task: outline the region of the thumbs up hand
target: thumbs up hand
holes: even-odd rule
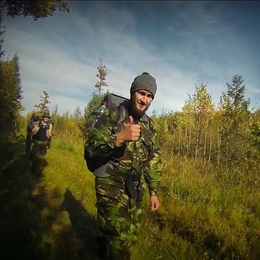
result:
[[[140,136],[141,131],[140,126],[141,125],[135,124],[134,125],[134,121],[132,116],[129,116],[129,122],[125,124],[124,125],[124,129],[120,132],[117,135],[116,142],[116,146],[120,146],[121,145],[126,141],[137,141]]]
[[[129,116],[129,121],[125,126],[124,131],[123,129],[124,136],[123,134],[124,141],[136,141],[140,136],[141,131],[140,126],[139,124],[134,124],[134,121],[132,116]]]
[[[129,116],[129,124],[132,124],[130,125],[134,124],[134,121],[132,116]]]

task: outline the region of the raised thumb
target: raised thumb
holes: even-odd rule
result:
[[[131,116],[129,116],[129,124],[133,124],[134,122],[133,117]]]

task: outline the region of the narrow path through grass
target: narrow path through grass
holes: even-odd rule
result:
[[[0,226],[1,240],[0,253],[2,259],[95,259],[95,253],[96,249],[93,238],[97,233],[95,218],[95,199],[93,185],[94,179],[92,175],[87,172],[82,156],[76,154],[72,152],[61,150],[54,147],[49,150],[46,159],[47,162],[43,171],[42,176],[35,176],[30,173],[30,163],[23,152],[24,148],[24,139],[20,142],[10,143],[6,145],[11,152],[9,160],[2,160],[0,188]]]

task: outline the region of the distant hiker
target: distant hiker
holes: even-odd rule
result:
[[[95,121],[94,125],[89,131],[84,154],[87,165],[91,165],[91,161],[96,166],[91,169],[95,175],[95,179],[97,218],[98,224],[103,236],[97,237],[96,242],[99,248],[98,252],[104,254],[101,259],[118,260],[130,260],[130,247],[134,245],[137,241],[137,235],[141,228],[142,212],[141,204],[144,193],[145,183],[147,184],[150,196],[150,207],[151,211],[157,210],[159,206],[159,202],[157,194],[161,178],[162,164],[158,136],[154,127],[154,122],[145,114],[154,98],[157,88],[156,80],[149,73],[144,73],[135,78],[130,89],[130,100],[121,104],[119,107],[113,106],[104,108],[97,110],[102,112]],[[122,112],[124,117],[119,121]]]
[[[27,126],[26,143],[26,156],[29,157],[30,157],[32,146],[33,141],[32,132],[31,132],[35,122],[36,121],[39,120],[39,117],[37,117],[37,120],[35,120],[36,115],[35,111],[31,116],[31,117],[28,122]]]
[[[31,168],[32,173],[41,173],[43,166],[45,156],[47,152],[47,142],[50,137],[51,137],[52,133],[52,125],[50,122],[50,115],[48,111],[45,111],[42,116],[39,119],[34,125],[31,131],[33,139],[33,147],[31,152],[32,166],[32,170]]]

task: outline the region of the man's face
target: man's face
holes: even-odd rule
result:
[[[49,118],[47,117],[43,117],[43,120],[46,124],[49,120]]]
[[[139,90],[135,92],[134,92],[131,97],[131,103],[133,111],[138,115],[141,116],[147,111],[153,99],[153,98],[152,94],[148,91],[144,90]]]

